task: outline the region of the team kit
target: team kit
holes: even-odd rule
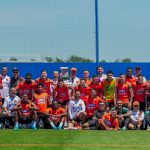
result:
[[[68,68],[62,67],[60,72],[53,70],[52,79],[49,78],[46,70],[42,70],[38,78],[34,79],[32,78],[32,74],[26,73],[25,77],[20,77],[19,72],[22,71],[15,67],[12,70],[12,77],[9,77],[7,73],[9,68],[3,66],[0,76],[0,129],[43,129],[76,130],[150,130],[150,83],[141,73],[141,67],[136,67],[133,74],[132,68],[127,68],[125,74],[121,74],[117,77],[113,77],[113,71],[109,70],[104,74],[103,66],[98,66],[96,69],[97,73],[90,78],[89,75],[92,73],[86,69],[83,71],[82,78],[77,78],[77,69],[75,68],[68,69]]]

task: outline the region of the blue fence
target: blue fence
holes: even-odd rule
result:
[[[31,73],[33,76],[33,78],[37,78],[40,74],[41,70],[47,70],[48,74],[48,75],[51,79],[52,76],[52,72],[55,70],[56,70],[60,71],[60,67],[67,67],[71,68],[72,67],[76,67],[78,71],[77,74],[78,77],[82,77],[82,73],[84,69],[88,69],[90,73],[90,77],[91,76],[94,74],[96,74],[96,63],[0,63],[0,69],[4,66],[8,67],[8,72],[9,76],[12,76],[12,69],[13,67],[17,67],[20,71],[20,76],[22,76],[24,77],[27,72]],[[103,66],[105,74],[108,70],[112,70],[114,72],[114,76],[118,76],[121,73],[126,73],[126,69],[129,67],[131,67],[133,69],[133,73],[134,75],[134,70],[136,66],[140,66],[142,71],[141,73],[148,79],[150,79],[150,63],[102,63],[99,65]]]

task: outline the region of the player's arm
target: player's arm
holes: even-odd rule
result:
[[[13,107],[12,111],[16,111],[22,109],[21,104],[20,106],[20,102],[19,101],[16,105],[15,107],[14,105],[14,109]]]
[[[7,116],[10,116],[10,113],[7,108],[7,100],[5,99],[3,106],[2,106],[4,110],[5,111]]]
[[[131,105],[133,101],[133,90],[131,84],[128,85],[128,86],[130,97],[129,101],[130,103]]]
[[[39,111],[39,108],[32,102],[30,102],[29,110],[30,109]]]

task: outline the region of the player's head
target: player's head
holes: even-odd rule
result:
[[[23,103],[27,103],[28,101],[28,95],[24,93],[22,96],[22,101]]]
[[[79,100],[81,95],[81,94],[80,90],[76,90],[75,93],[75,100]]]
[[[99,103],[99,110],[101,111],[105,111],[105,101],[104,103],[103,101]]]
[[[54,109],[58,109],[59,107],[58,101],[54,100],[52,102],[52,108]]]
[[[41,73],[41,77],[42,79],[46,79],[47,77],[47,71],[46,70],[42,70]]]
[[[98,66],[97,69],[97,73],[98,75],[102,75],[104,71],[102,66]]]
[[[3,67],[2,68],[2,75],[6,76],[5,75],[7,74],[8,70],[9,69],[5,66]]]
[[[115,109],[114,108],[111,112],[111,118],[116,118],[117,116],[117,110]]]
[[[117,100],[117,108],[120,108],[118,109],[122,108],[122,101],[121,100]]]
[[[39,82],[37,85],[37,91],[41,93],[42,92],[43,92],[44,85],[42,85],[44,84]]]
[[[11,87],[9,91],[10,95],[10,97],[14,97],[16,94],[16,88],[15,87]]]
[[[113,72],[110,70],[108,71],[107,72],[107,78],[110,80],[112,80],[113,76]]]
[[[58,87],[63,87],[64,85],[64,81],[61,79],[59,79],[57,85],[58,83]]]
[[[25,77],[25,82],[27,83],[31,83],[32,79],[32,75],[29,73],[27,73]]]

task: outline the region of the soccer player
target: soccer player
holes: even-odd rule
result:
[[[76,68],[71,68],[70,72],[70,76],[69,80],[65,80],[64,83],[69,87],[74,87],[78,85],[79,83],[79,79],[77,76],[76,78],[77,70]]]
[[[80,98],[84,101],[88,100],[87,99],[87,96],[91,95],[90,94],[90,89],[86,83],[85,84],[85,79],[80,79],[80,84],[78,86],[74,87],[75,92],[77,90],[79,90],[81,93]]]
[[[61,106],[57,103],[59,102],[55,100],[52,102],[52,107],[48,108],[46,112],[46,114],[48,117],[48,121],[50,125],[50,128],[55,129],[63,129],[63,127],[65,119],[64,117],[67,116],[67,113],[63,107],[59,107]]]
[[[147,83],[144,83],[143,76],[142,75],[138,75],[137,82],[136,81],[136,86],[134,88],[134,101],[138,101],[140,104],[140,110],[145,111],[146,107],[146,103],[145,99],[147,86]]]
[[[83,78],[85,81],[85,83],[88,87],[90,85],[91,81],[91,79],[89,77],[89,72],[86,68],[83,72]]]
[[[8,70],[7,67],[3,67],[2,70],[1,75],[0,75],[2,79],[2,86],[0,88],[1,88],[0,91],[2,99],[0,99],[0,112],[1,110],[2,104],[7,96],[9,95],[10,82],[10,78],[7,74]]]
[[[70,120],[68,124],[68,128],[72,127],[73,126],[78,123],[79,126],[80,126],[79,124],[85,123],[86,121],[85,105],[84,101],[80,99],[81,92],[78,90],[76,90],[75,93],[75,97],[74,99],[69,101],[68,109],[69,117]]]
[[[95,110],[98,110],[99,104],[102,100],[103,102],[103,99],[101,97],[97,96],[96,91],[95,89],[91,89],[90,92],[90,96],[87,97],[87,101],[85,102],[86,106],[86,110],[87,116],[88,119],[92,119],[93,114]]]
[[[133,92],[131,84],[128,82],[126,82],[125,76],[124,74],[120,74],[118,80],[117,84],[116,85],[116,91],[115,89],[116,93],[116,98],[117,100],[121,100],[123,105],[123,107],[130,108],[131,108],[132,104],[133,96]]]
[[[129,119],[130,114],[128,110],[128,109],[122,106],[122,101],[121,100],[117,100],[116,105],[117,106],[113,108],[110,110],[114,110],[114,108],[117,112],[117,116],[119,123],[119,127],[124,130],[128,129],[127,128],[127,126]]]
[[[139,109],[140,108],[139,105],[140,105],[138,101],[134,101],[133,104],[133,110],[130,111],[130,116],[128,125],[128,129],[133,130],[135,129],[140,130],[142,126],[144,118],[144,112]]]
[[[93,75],[92,78],[92,79],[91,83],[89,87],[91,88],[89,89],[95,89],[96,91],[97,96],[102,96],[102,87],[101,83],[100,83],[97,75]]]
[[[41,76],[37,79],[35,80],[36,84],[41,83],[44,85],[44,90],[50,97],[51,95],[51,82],[52,82],[47,76],[47,71],[46,70],[42,70],[41,72]]]
[[[109,110],[110,109],[116,105],[116,97],[115,93],[116,95],[115,90],[116,81],[113,77],[113,72],[111,71],[107,71],[107,78],[102,81],[103,96],[103,98],[105,98],[107,106],[108,108],[109,106]]]
[[[13,88],[10,88],[9,96],[8,96],[5,98],[3,106],[2,106],[4,111],[2,113],[5,120],[5,121],[7,120],[9,121],[9,125],[12,126],[14,125],[14,121],[13,121],[15,117],[15,111],[14,113],[13,109],[16,105],[19,101],[20,103],[20,99],[16,94],[16,88],[12,87]]]
[[[68,102],[70,97],[72,96],[73,93],[73,91],[69,97],[69,93],[70,94],[68,89],[69,88],[64,85],[64,82],[61,78],[60,80],[59,78],[58,83],[55,89],[54,90],[53,95],[53,99],[58,101],[58,103],[65,107]]]
[[[119,128],[119,122],[117,118],[117,112],[115,109],[113,110],[109,113],[104,114],[100,123],[100,129],[103,130],[118,130]]]
[[[20,95],[21,98],[23,94],[27,94],[29,99],[31,100],[33,96],[35,88],[35,83],[33,79],[32,81],[32,75],[29,73],[27,73],[25,77],[25,80],[19,83],[16,87],[17,90],[19,95]]]
[[[107,78],[106,74],[103,74],[104,70],[102,66],[98,66],[97,69],[97,73],[99,80],[99,82],[101,82],[105,79]]]
[[[127,68],[126,73],[126,82],[129,82],[133,88],[136,84],[136,81],[133,75],[132,74],[132,68]]]
[[[90,120],[82,125],[82,129],[91,130],[98,130],[99,128],[99,123],[101,120],[103,115],[106,113],[105,108],[105,101],[104,103],[103,101],[99,103],[99,107],[98,110],[95,110],[92,117],[92,120]]]
[[[13,77],[11,79],[10,83],[10,87],[16,87],[20,82],[24,80],[24,78],[20,77],[19,74],[19,69],[15,67],[15,69],[14,67],[12,71],[13,73]]]
[[[134,77],[137,82],[138,77],[141,73],[141,68],[137,66],[135,69],[135,76]],[[146,80],[146,79],[143,75],[143,81],[145,84]]]
[[[21,101],[17,103],[17,105],[12,109],[17,112],[15,116],[15,124],[14,129],[19,129],[20,126],[19,125],[20,123],[22,127],[23,124],[29,125],[31,125],[29,126],[33,129],[36,129],[36,110],[39,110],[37,106],[28,99],[28,95],[27,94],[23,94],[22,97]]]
[[[33,99],[32,97],[32,102],[37,106],[39,110],[37,111],[38,121],[37,120],[38,124],[37,124],[40,129],[40,125],[42,129],[44,124],[44,128],[47,128],[46,123],[46,111],[48,107],[49,105],[50,107],[51,101],[50,103],[49,95],[45,92],[44,87],[45,86],[41,83],[38,83],[37,86],[37,90],[34,94]],[[43,125],[40,124],[41,121]]]

